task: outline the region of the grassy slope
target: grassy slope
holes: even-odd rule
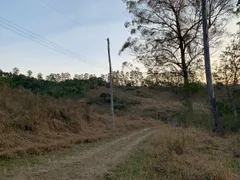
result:
[[[11,89],[4,86],[0,86],[0,157],[10,157],[18,155],[33,154],[39,154],[45,151],[50,151],[55,149],[69,147],[74,143],[94,141],[100,139],[111,136],[123,134],[127,132],[151,126],[158,124],[159,123],[148,118],[142,118],[133,113],[134,107],[125,113],[120,111],[116,112],[116,132],[112,132],[110,129],[110,124],[108,112],[108,107],[95,104],[90,106],[85,103],[101,91],[96,90],[92,91],[85,99],[77,100],[61,99],[57,99],[50,97],[37,95],[22,89]],[[142,98],[140,102],[144,102],[146,98]],[[133,96],[133,94],[129,94],[126,96]],[[105,91],[109,91],[106,88]]]
[[[118,180],[123,179],[134,179],[145,180],[150,179],[155,180],[159,179],[166,180],[235,180],[240,178],[240,166],[239,159],[233,156],[237,152],[239,152],[240,144],[240,138],[239,134],[235,135],[227,136],[224,138],[216,137],[211,133],[193,128],[189,128],[185,129],[181,128],[174,128],[164,124],[149,142],[145,143],[144,148],[138,150],[134,155],[127,159],[125,163],[115,170],[112,176],[106,176],[106,179]]]

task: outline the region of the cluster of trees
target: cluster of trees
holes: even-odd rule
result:
[[[233,36],[231,42],[225,49],[221,54],[219,61],[219,65],[215,67],[214,78],[218,86],[224,85],[225,86],[221,86],[225,88],[227,94],[228,100],[227,102],[230,106],[231,107],[235,122],[238,121],[238,115],[240,112],[240,88],[239,84],[240,76],[240,32],[234,35]]]
[[[46,79],[47,80],[43,79],[42,75],[40,72],[37,76],[37,78],[32,77],[32,71],[27,71],[27,75],[20,74],[20,72],[18,68],[14,68],[12,72],[6,72],[0,71],[0,83],[6,84],[12,88],[16,88],[21,87],[30,90],[35,93],[43,94],[44,95],[49,95],[58,98],[78,98],[83,96],[86,91],[90,89],[94,89],[100,86],[107,86],[107,82],[101,78],[93,77],[91,77],[87,79],[71,79],[69,73],[54,74],[50,74]]]
[[[192,112],[192,102],[190,101],[191,91],[190,85],[191,79],[194,81],[203,67],[203,59],[204,48],[208,50],[208,41],[205,41],[205,48],[203,42],[203,37],[209,39],[211,50],[216,49],[226,35],[226,31],[225,26],[233,16],[233,14],[238,12],[240,8],[234,8],[240,4],[239,0],[177,0],[122,0],[126,3],[127,9],[132,18],[132,20],[125,23],[126,28],[130,29],[130,36],[123,46],[120,52],[127,50],[130,50],[135,56],[137,61],[143,64],[148,69],[155,71],[164,76],[173,77],[173,80],[183,84],[185,96],[188,100],[188,109]],[[214,104],[214,97],[210,85],[209,88],[209,94],[211,105],[211,109],[213,113],[213,118],[216,123],[217,119]],[[208,73],[208,79],[211,85],[211,78]],[[209,58],[205,55],[206,62],[209,62]],[[203,34],[207,31],[209,35]],[[209,69],[205,72],[210,72]]]
[[[72,77],[70,73],[52,73],[46,76],[46,78],[43,77],[42,73],[38,73],[36,77],[32,76],[33,72],[31,70],[27,70],[26,75],[20,73],[20,70],[16,67],[10,72],[4,72],[0,69],[0,82],[8,85],[13,88],[22,87],[30,90],[34,92],[46,95],[50,95],[56,97],[62,97],[73,98],[82,97],[87,90],[97,88],[103,86],[109,87],[109,74],[103,74],[99,77],[93,74],[87,74],[89,73],[81,74],[76,74]],[[142,73],[139,68],[135,68],[135,69],[128,72],[120,71],[113,71],[112,75],[113,77],[113,86],[145,86],[162,85],[166,85],[166,82],[171,82],[170,79],[166,80],[167,76],[163,76],[163,75],[156,72],[152,72],[150,71],[146,74]],[[175,85],[174,83],[171,84]]]

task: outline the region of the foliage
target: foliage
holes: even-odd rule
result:
[[[43,80],[41,75],[43,74],[39,73],[37,79],[32,77],[31,76],[32,71],[28,71],[28,76],[21,74],[18,75],[19,71],[17,68],[14,68],[14,73],[8,73],[2,72],[0,78],[0,83],[6,84],[11,87],[13,88],[17,88],[21,87],[30,90],[35,93],[38,93],[44,95],[49,95],[58,98],[77,98],[82,97],[85,92],[90,89],[93,89],[106,84],[106,82],[100,78],[93,77],[89,79],[85,80],[75,79],[68,79],[65,75],[62,79],[64,80],[60,82],[58,78],[56,81],[55,77],[58,77],[53,74],[51,74],[47,80]]]
[[[129,109],[127,107],[134,105],[136,105],[140,104],[140,102],[132,100],[125,99],[121,99],[115,96],[114,97],[114,108],[115,110],[119,110],[121,111]],[[105,103],[110,103],[111,101],[111,95],[108,93],[102,93],[100,96],[100,102]]]
[[[122,111],[127,110],[127,106],[123,104],[116,104],[115,106],[114,104],[114,109],[117,110]]]
[[[235,34],[232,40],[230,45],[228,45],[221,55],[220,64],[217,68],[214,74],[214,76],[215,80],[219,83],[224,83],[227,94],[228,100],[231,103],[232,111],[235,121],[237,121],[237,110],[236,108],[237,104],[236,100],[239,96],[239,89],[238,85],[240,77],[240,34],[236,33],[238,34]]]
[[[121,52],[126,49],[130,49],[136,57],[137,61],[141,63],[149,70],[153,72],[163,73],[179,78],[178,82],[183,82],[186,87],[188,96],[189,96],[188,85],[189,79],[196,77],[197,73],[202,67],[202,61],[201,57],[203,52],[202,47],[202,20],[201,1],[184,0],[180,1],[165,0],[161,1],[147,0],[124,0],[128,11],[132,18],[132,20],[125,23],[125,27],[130,29],[131,34],[120,51]],[[224,1],[220,0],[211,0],[209,5],[208,20],[208,27],[210,31],[210,36],[213,43],[212,44],[216,45],[219,39],[218,37],[224,32],[222,27],[227,20],[229,16],[227,16],[234,3],[233,0],[228,0]],[[156,79],[157,83],[159,79]]]
[[[228,115],[232,113],[232,111],[230,103],[227,101],[221,100],[223,101],[218,101],[216,102],[218,109],[219,116],[222,117],[225,115]]]
[[[231,113],[226,113],[228,114],[223,114],[221,118],[220,119],[221,127],[224,132],[239,132],[240,128],[240,121],[235,121],[234,119],[234,115]]]
[[[110,103],[110,102],[111,98],[110,100],[111,96],[109,93],[102,93],[100,96],[100,100],[104,103]]]

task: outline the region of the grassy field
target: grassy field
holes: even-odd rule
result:
[[[167,125],[163,125],[153,137],[136,150],[135,154],[126,159],[126,161],[113,171],[111,175],[106,175],[105,179],[118,180],[126,180],[131,179],[146,180],[150,179],[155,180],[159,179],[166,180],[235,180],[240,178],[240,160],[238,155],[240,147],[240,134],[226,136],[223,138],[217,137],[210,132],[205,131],[193,128],[187,128],[187,129],[171,127]]]
[[[68,148],[77,143],[96,141],[107,137],[120,135],[129,132],[157,125],[159,123],[149,118],[144,118],[131,113],[131,110],[127,113],[116,112],[115,121],[116,119],[116,131],[112,132],[111,128],[110,119],[108,112],[109,107],[102,106],[97,104],[89,105],[86,103],[89,99],[86,98],[79,100],[64,99],[38,95],[23,89],[12,89],[5,86],[0,86],[0,157],[10,157],[23,156],[27,154],[40,154],[43,152],[47,152],[61,148]],[[98,93],[98,90],[94,90],[93,94]]]

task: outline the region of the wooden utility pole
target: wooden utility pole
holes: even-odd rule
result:
[[[213,130],[214,132],[219,130],[219,122],[217,110],[215,96],[214,98],[214,93],[212,81],[211,65],[210,60],[209,40],[208,32],[207,15],[207,7],[206,0],[202,0],[202,10],[203,28],[203,32],[204,50],[205,68],[206,77],[208,92],[210,104],[210,108],[212,115],[213,126]]]
[[[114,114],[114,107],[113,94],[113,90],[112,75],[112,67],[111,62],[110,47],[110,40],[111,39],[107,38],[108,53],[109,65],[109,73],[110,79],[109,77],[110,82],[110,86],[111,102],[111,115],[112,129],[115,129]]]

